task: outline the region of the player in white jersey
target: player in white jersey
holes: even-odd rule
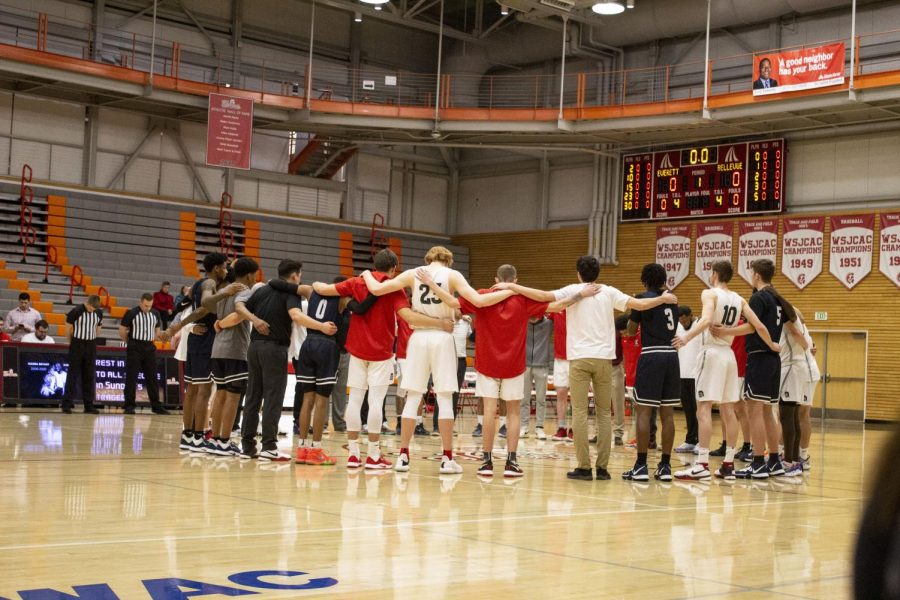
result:
[[[454,392],[458,392],[456,347],[452,334],[442,330],[414,328],[408,346],[402,386],[416,398],[428,390],[428,380],[432,378],[439,409],[439,427],[443,450],[440,473],[461,473],[463,468],[453,460],[452,449],[453,412],[452,399]],[[445,247],[435,246],[429,250],[425,257],[426,266],[433,281],[450,294],[458,293],[476,307],[491,306],[511,296],[514,292],[504,291],[480,294],[470,286],[461,273],[452,269],[453,253]],[[455,311],[434,294],[429,287],[416,276],[415,269],[411,269],[390,280],[379,282],[366,271],[363,276],[371,293],[381,295],[407,288],[412,290],[412,307],[414,311],[439,319],[455,320]],[[395,469],[401,472],[409,470],[409,443],[414,433],[417,403],[407,401],[402,414],[400,452]]]
[[[801,425],[801,406],[811,406],[814,383],[819,377],[818,366],[809,350],[813,345],[805,324],[798,315],[798,321],[794,329],[784,328],[782,332],[780,357],[781,361],[781,380],[779,410],[779,415],[784,443],[784,467],[786,476],[801,476],[804,470],[800,453],[803,429]],[[810,411],[806,410],[807,419]]]
[[[734,410],[734,404],[740,400],[740,386],[735,358],[731,346],[734,337],[713,335],[709,328],[716,325],[731,326],[736,324],[740,315],[744,316],[753,326],[762,338],[776,352],[780,347],[772,341],[766,329],[746,302],[737,293],[730,291],[727,285],[733,275],[733,267],[729,261],[716,261],[712,266],[709,283],[710,288],[701,293],[702,317],[686,334],[674,338],[673,345],[680,349],[698,335],[702,335],[695,376],[699,438],[696,461],[691,468],[676,472],[676,479],[705,480],[710,479],[709,462],[709,444],[712,432],[711,416],[712,402],[718,402],[721,416],[726,425],[726,454],[722,465],[715,473],[716,477],[728,480],[735,480],[733,461],[739,425]]]

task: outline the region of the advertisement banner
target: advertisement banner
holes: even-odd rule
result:
[[[783,219],[784,229],[782,240],[782,273],[799,288],[803,289],[810,283],[822,272],[824,239],[824,217],[801,217]]]
[[[253,116],[253,100],[211,93],[208,102],[207,165],[249,170],[250,166]]]
[[[761,259],[768,259],[777,265],[777,220],[743,221],[739,223],[739,236],[738,273],[747,283],[751,283],[752,270],[751,265],[754,260]]]
[[[900,287],[900,213],[883,213],[880,217],[880,255],[879,270],[896,285]]]
[[[842,282],[848,289],[852,289],[871,271],[874,234],[874,215],[860,215],[856,216],[831,216],[830,260],[830,273]]]
[[[732,262],[732,251],[733,223],[729,222],[708,223],[697,224],[697,233],[695,249],[695,275],[708,286],[713,262],[723,260]]]
[[[667,289],[673,289],[687,278],[689,273],[690,251],[690,225],[681,225],[679,226],[658,226],[657,231],[656,254],[656,262],[662,265],[666,270],[668,276],[667,281]]]
[[[755,55],[752,87],[754,96],[765,95],[844,84],[845,52],[844,42],[820,46],[793,50],[775,51]]]

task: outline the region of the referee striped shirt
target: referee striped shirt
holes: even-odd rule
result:
[[[92,341],[96,339],[97,335],[97,326],[102,322],[103,314],[101,309],[96,309],[92,312],[88,312],[83,303],[69,311],[66,319],[69,324],[73,325],[73,339],[84,341]]]
[[[128,311],[120,322],[121,325],[129,329],[128,341],[151,342],[155,339],[156,330],[160,325],[158,314],[154,309],[147,312],[142,311],[139,305]]]

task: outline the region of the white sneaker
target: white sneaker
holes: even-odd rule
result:
[[[708,480],[711,478],[711,474],[707,467],[706,467],[701,463],[695,463],[691,468],[675,472],[675,478],[679,480]]]
[[[695,444],[690,444],[686,442],[680,445],[673,450],[677,453],[693,453],[696,446]]]
[[[440,474],[455,474],[464,472],[462,466],[458,464],[455,460],[448,460],[445,456],[442,460],[440,468]]]
[[[526,428],[521,428],[520,431],[520,439],[524,439],[528,437],[528,429]]]
[[[541,440],[546,440],[547,438],[543,428],[542,427],[538,427],[537,429],[536,427],[536,439]]]
[[[397,472],[408,472],[410,467],[409,466],[410,461],[409,456],[405,453],[401,453],[398,457],[396,462],[394,465],[394,470]]]
[[[257,459],[262,462],[289,462],[293,459],[291,456],[280,452],[276,450],[262,450]]]

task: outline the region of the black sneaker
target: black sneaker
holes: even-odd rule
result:
[[[630,470],[623,473],[621,477],[625,480],[640,481],[649,481],[649,471],[646,463],[641,465],[635,464]]]
[[[661,481],[672,481],[673,477],[671,467],[669,463],[660,463],[657,468],[654,475],[654,479]]]
[[[614,441],[614,445],[617,446],[623,446],[624,444],[623,439],[620,437],[615,437]]]
[[[470,436],[474,437],[482,437],[483,433],[482,424],[478,423]]]
[[[726,452],[726,446],[724,441],[719,448],[710,452],[708,456],[715,457],[724,457]]]
[[[128,415],[134,415],[136,414],[134,408],[125,408],[123,412],[123,414]]]
[[[506,424],[505,424],[500,427],[500,428],[498,432],[498,436],[502,438],[506,438],[507,436],[507,429]]]
[[[90,406],[92,407],[85,407],[83,412],[85,413],[83,414],[93,414],[95,415],[100,413],[100,412],[96,407]]]
[[[593,475],[591,469],[585,469],[577,468],[572,471],[567,473],[567,478],[576,480],[593,481]]]
[[[612,478],[606,468],[596,468],[596,480],[609,480]]]
[[[162,415],[167,415],[171,414],[168,410],[160,406],[156,407],[152,407],[152,410],[151,408],[153,414]]]
[[[61,409],[63,414],[72,414],[72,409],[69,407],[62,407],[62,409]]]
[[[785,475],[785,470],[783,464],[781,460],[777,460],[766,463],[770,476],[781,476]]]
[[[507,460],[504,469],[504,477],[510,478],[517,477],[522,477],[524,474],[522,470],[515,461]]]
[[[423,424],[419,423],[415,426],[414,435],[419,436],[427,436],[429,435]]]
[[[715,477],[721,479],[728,481],[735,480],[736,477],[733,465],[734,464],[724,463],[714,472]]]
[[[757,464],[751,464],[734,472],[735,477],[741,479],[765,479],[769,478],[769,472],[767,464],[764,462]]]
[[[743,447],[737,454],[736,452],[735,458],[743,462],[751,462],[753,459],[753,453],[752,446],[748,446]]]
[[[493,466],[492,461],[485,461],[478,470],[477,473],[478,476],[487,477],[493,477]]]

